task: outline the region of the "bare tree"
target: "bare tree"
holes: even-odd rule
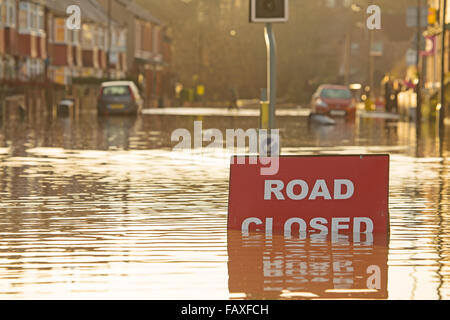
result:
[[[179,81],[188,87],[194,88],[198,83],[206,86],[206,97],[210,100],[219,100],[227,98],[230,86],[236,87],[243,98],[258,98],[260,88],[265,87],[266,67],[266,52],[262,25],[248,23],[248,0],[140,0],[152,13],[166,22],[172,29],[174,52],[174,70]],[[353,42],[358,51],[352,55],[352,63],[357,73],[364,74],[367,62],[367,44],[365,39],[367,31],[356,26],[365,25],[367,0],[353,1],[362,8],[356,19],[349,7],[328,8],[322,0],[291,0],[290,5],[290,19],[288,23],[275,26],[278,47],[279,83],[279,97],[292,101],[307,102],[316,86],[324,82],[342,83],[340,71],[344,41],[351,20],[354,31]],[[377,74],[383,74],[393,67],[396,61],[403,58],[404,50],[397,38],[394,46],[385,45],[389,50],[385,57],[380,58],[377,65]],[[394,13],[403,18],[406,12],[407,0],[377,0],[386,17]],[[379,31],[380,39],[388,40],[382,33],[396,32],[401,28],[405,29],[404,20],[399,20],[394,29],[383,25],[383,30]],[[400,40],[408,42],[412,32],[402,35]]]

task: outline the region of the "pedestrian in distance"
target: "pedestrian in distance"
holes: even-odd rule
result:
[[[386,111],[389,112],[391,112],[393,107],[393,85],[389,75],[386,75],[384,79],[384,95],[386,107]]]
[[[229,109],[239,109],[238,103],[238,94],[237,90],[235,86],[233,86],[229,88],[230,97],[229,102]]]

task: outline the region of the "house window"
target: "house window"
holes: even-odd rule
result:
[[[29,24],[29,28],[32,32],[33,31],[37,30],[37,17],[38,19],[37,10],[37,6],[33,4],[30,3],[29,5],[28,16]]]
[[[34,78],[38,78],[42,76],[44,72],[44,65],[42,60],[38,59],[30,59],[31,61],[31,77]]]
[[[80,43],[80,34],[79,30],[73,29],[75,30],[71,30],[71,36],[72,34],[71,38],[72,42],[70,42],[74,45],[79,45]]]
[[[66,42],[64,43],[69,43],[73,45],[79,45],[80,43],[80,34],[79,30],[70,30],[66,28],[65,27],[65,32]]]
[[[63,66],[62,68],[55,68],[53,72],[53,80],[55,83],[63,85],[66,84],[66,70]]]
[[[44,10],[43,6],[38,6],[37,13],[37,27],[40,32],[45,32],[45,22],[44,24],[45,19]]]
[[[65,25],[65,19],[63,18],[55,18],[54,21],[54,42],[57,43],[66,43],[67,39],[67,37]]]
[[[44,22],[44,11],[43,6],[37,5],[27,2],[21,1],[19,4],[19,32],[23,34],[28,34],[32,32],[44,32],[45,27]]]
[[[26,65],[25,78],[28,79],[32,79],[34,76],[33,60],[31,59],[26,59]]]
[[[10,57],[8,58],[6,58],[4,63],[5,69],[5,79],[11,80],[16,78],[16,66],[14,58]]]
[[[83,46],[89,49],[93,48],[94,46],[94,42],[95,42],[93,30],[92,26],[87,24],[83,24],[82,42]]]
[[[28,58],[25,63],[25,69],[26,67],[25,73],[24,75],[26,79],[35,79],[40,77],[43,73],[44,68],[43,67],[43,63],[41,60],[37,59]]]
[[[19,32],[23,34],[25,33],[29,33],[30,31],[29,18],[29,10],[30,4],[26,2],[20,2],[19,7]]]
[[[6,23],[6,5],[3,0],[0,0],[0,26],[4,26]]]
[[[5,10],[6,18],[6,24],[4,24],[8,27],[15,27],[16,25],[16,9],[15,0],[3,0],[6,1],[6,6]]]

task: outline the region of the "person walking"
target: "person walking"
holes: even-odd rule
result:
[[[394,95],[393,104],[393,111],[394,113],[398,113],[399,105],[399,95],[401,92],[401,87],[400,82],[399,80],[395,80],[393,86],[393,97]]]
[[[233,86],[229,88],[230,95],[229,108],[230,109],[239,109],[238,104],[238,94],[237,90],[235,86]]]
[[[393,87],[392,82],[389,76],[388,75],[385,77],[384,90],[384,95],[386,106],[386,110],[387,112],[391,112],[392,111],[393,103]]]

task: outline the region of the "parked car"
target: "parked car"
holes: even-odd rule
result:
[[[143,108],[143,100],[136,85],[131,81],[114,81],[110,82],[104,82],[101,86],[98,98],[98,112],[100,115],[115,114],[131,114],[135,115],[141,112]]]
[[[351,117],[355,116],[356,112],[356,102],[354,98],[352,93],[349,88],[345,86],[335,85],[327,85],[321,85],[316,91],[312,97],[311,105],[313,114],[323,114],[331,116],[347,116]]]

